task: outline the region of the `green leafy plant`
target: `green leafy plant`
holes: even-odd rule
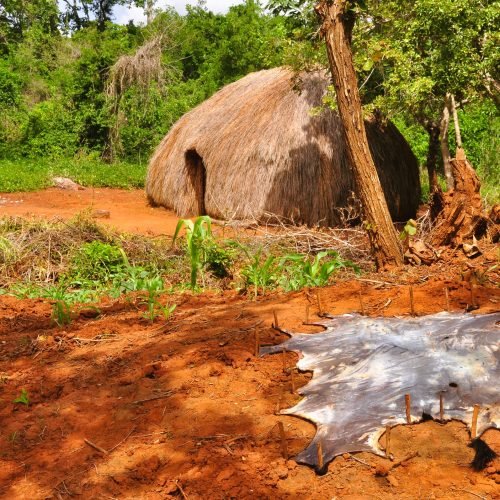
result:
[[[29,406],[30,402],[29,397],[27,390],[23,388],[19,396],[13,400],[13,403],[18,404],[23,404],[27,406]]]
[[[277,280],[276,271],[277,271],[275,263],[276,257],[272,255],[263,260],[262,255],[262,247],[252,256],[245,247],[240,247],[243,249],[250,261],[246,266],[244,266],[241,273],[245,281],[245,285],[253,287],[254,291],[254,298],[257,297],[259,289],[264,293],[266,289],[275,286]]]
[[[61,327],[67,325],[71,323],[71,307],[66,301],[62,300],[56,300],[53,305],[51,317],[52,321],[58,326]]]
[[[182,228],[186,227],[186,250],[189,258],[191,271],[190,278],[190,286],[194,290],[197,286],[198,273],[201,273],[204,286],[203,267],[206,262],[206,244],[213,241],[211,229],[211,220],[209,216],[200,216],[194,222],[188,219],[182,219],[178,221],[171,245],[174,245]]]
[[[416,235],[418,226],[416,221],[410,218],[404,227],[402,232],[399,237],[403,240]]]
[[[350,268],[359,273],[359,267],[350,261],[341,258],[337,252],[333,251],[322,251],[317,254],[312,261],[307,255],[293,254],[284,256],[280,261],[279,265],[280,273],[279,284],[285,291],[298,290],[307,287],[317,287],[326,285],[333,273],[342,268]]]
[[[144,280],[144,288],[146,292],[144,303],[146,304],[147,308],[144,317],[152,323],[161,313],[167,321],[176,309],[176,304],[163,306],[159,299],[160,295],[165,291],[163,280],[158,277]]]
[[[109,244],[96,240],[81,246],[73,259],[70,272],[68,274],[68,279],[72,285],[84,287],[88,285],[95,286],[96,283],[101,284],[109,284],[118,276],[122,275],[129,265],[127,257],[123,249],[115,245]]]

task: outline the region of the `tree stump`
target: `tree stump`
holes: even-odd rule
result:
[[[431,215],[434,221],[434,229],[431,241],[434,247],[447,246],[456,247],[474,237],[480,239],[486,232],[489,218],[484,214],[480,191],[481,183],[475,171],[461,150],[457,150],[457,158],[451,160],[451,164],[455,181],[455,188],[445,193],[440,190],[434,191],[431,202]]]

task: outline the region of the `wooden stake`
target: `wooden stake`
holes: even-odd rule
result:
[[[414,297],[413,285],[412,287],[411,285],[409,289],[410,297],[410,312],[411,316],[415,316]]]
[[[295,369],[293,367],[290,371],[291,379],[291,394],[295,394],[295,386],[294,373]]]
[[[360,314],[364,316],[366,315],[363,301],[361,291],[359,291],[358,294],[360,306]]]
[[[278,318],[276,310],[273,310],[274,321],[273,328],[275,329],[279,329],[279,325]]]
[[[407,423],[410,424],[411,424],[411,398],[410,394],[406,394],[405,397],[406,415]]]
[[[317,289],[316,294],[318,310],[318,314],[321,316],[323,312],[322,307],[320,295],[319,289],[318,291]]]
[[[310,306],[308,305],[306,305],[306,322],[304,323],[309,324],[309,320]]]
[[[448,287],[445,287],[444,289],[445,293],[446,303],[446,311],[449,312],[450,310],[449,292]]]
[[[391,432],[391,428],[390,426],[386,426],[386,447],[385,452],[386,456],[389,456],[390,454],[390,446]]]
[[[276,414],[279,415],[281,410],[281,405],[283,394],[283,389],[280,389],[280,392],[278,400],[276,406]]]
[[[471,439],[475,439],[477,435],[477,423],[480,409],[480,405],[476,404],[474,406],[472,419],[471,430]]]
[[[289,457],[285,431],[284,426],[282,422],[279,422],[278,425],[280,434],[281,444],[281,449],[282,455],[285,460],[288,460]]]
[[[322,444],[321,440],[319,440],[317,446],[317,454],[318,470],[322,470],[324,465],[323,453]]]
[[[260,353],[260,333],[259,328],[257,325],[255,328],[255,357],[259,357]]]
[[[470,294],[471,306],[475,308],[476,307],[475,292],[475,285],[471,280],[470,285]]]
[[[440,421],[443,422],[444,420],[444,395],[442,391],[440,394]]]

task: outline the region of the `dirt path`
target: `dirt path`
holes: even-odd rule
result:
[[[88,188],[77,191],[70,191],[52,188],[41,191],[21,193],[0,193],[0,215],[12,216],[35,217],[49,219],[57,217],[65,219],[69,219],[85,210],[90,214],[100,215],[99,221],[123,231],[148,235],[173,234],[178,218],[173,212],[162,208],[154,208],[149,206],[143,190],[125,190],[101,188]],[[99,211],[109,212],[109,218],[103,218]]]
[[[305,292],[289,294],[276,294],[252,301],[235,293],[170,296],[179,306],[169,323],[147,324],[137,306],[129,302],[102,304],[100,318],[88,319],[81,315],[64,329],[51,326],[48,302],[0,297],[0,497],[7,499],[81,498],[208,499],[249,498],[333,499],[439,499],[498,498],[500,461],[481,473],[468,467],[473,455],[465,425],[456,421],[443,425],[433,422],[396,427],[391,434],[391,448],[396,460],[418,451],[419,455],[384,477],[378,477],[372,467],[389,461],[366,453],[335,458],[327,475],[318,478],[312,470],[283,458],[276,423],[283,422],[290,456],[305,448],[315,431],[307,421],[277,414],[278,409],[292,406],[301,396],[292,392],[291,379],[282,369],[297,362],[294,354],[254,357],[254,329],[260,323],[262,343],[277,343],[285,337],[270,327],[276,309],[282,328],[305,331],[303,323],[308,306],[312,318],[317,311],[316,297]],[[322,309],[338,314],[359,309],[358,291],[362,291],[365,309],[372,314],[408,314],[408,286],[376,285],[356,280],[321,290]],[[444,286],[449,288],[451,309],[464,310],[469,297],[468,285],[448,278],[432,278],[414,288],[417,314],[440,312],[445,305]],[[499,290],[478,286],[476,297],[480,314],[498,310]],[[499,453],[500,432],[488,431],[483,438]],[[12,404],[23,388],[28,390],[30,405]],[[295,387],[304,386],[311,374],[296,374]],[[87,443],[91,442],[109,452],[104,454]]]

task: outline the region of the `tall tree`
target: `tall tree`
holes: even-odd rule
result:
[[[380,78],[380,85],[383,90],[376,98],[374,104],[384,110],[389,116],[403,113],[425,129],[429,136],[429,148],[427,165],[431,188],[438,186],[436,172],[440,155],[434,153],[440,150],[448,185],[452,188],[453,180],[451,172],[448,138],[449,125],[452,119],[458,125],[456,109],[480,95],[494,98],[500,87],[499,78],[500,57],[498,27],[500,20],[500,10],[495,0],[388,0],[367,0],[363,30],[368,54],[377,51],[377,58],[372,63]]]
[[[388,265],[399,266],[403,264],[403,254],[390,215],[373,159],[371,155],[367,139],[360,96],[351,47],[352,41],[352,32],[355,20],[355,13],[352,7],[353,2],[345,0],[322,0],[315,8],[321,20],[321,33],[325,40],[330,68],[335,88],[338,108],[344,127],[348,156],[353,169],[360,199],[363,207],[377,268],[382,268]]]

